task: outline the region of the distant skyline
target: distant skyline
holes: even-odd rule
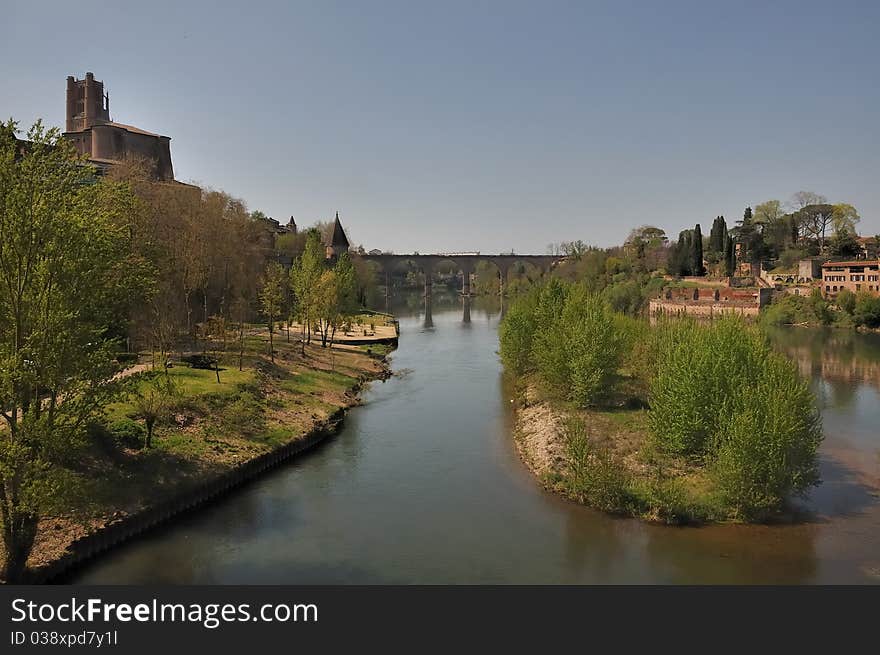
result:
[[[249,2],[226,6],[205,2],[97,3],[19,2],[4,3],[5,30],[0,53],[5,68],[0,95],[0,115],[17,119],[25,129],[38,118],[63,129],[65,79],[91,72],[107,86],[112,119],[170,136],[176,178],[228,192],[283,223],[293,214],[300,226],[331,220],[337,210],[354,243],[399,252],[462,251],[543,253],[549,243],[579,239],[602,247],[620,243],[634,226],[653,223],[671,236],[699,221],[705,234],[719,213],[732,225],[748,206],[806,189],[855,206],[861,214],[860,234],[880,234],[880,139],[878,135],[880,2],[367,2]]]

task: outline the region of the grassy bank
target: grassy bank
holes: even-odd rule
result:
[[[126,380],[130,393],[105,408],[103,419],[90,427],[88,441],[66,467],[70,484],[56,490],[56,510],[42,520],[28,566],[35,569],[60,557],[74,540],[114,519],[132,514],[190,489],[278,447],[302,439],[340,409],[357,403],[357,392],[364,381],[386,377],[389,371],[382,358],[355,347],[324,349],[315,344],[307,346],[303,357],[298,343],[276,339],[274,364],[269,361],[263,336],[249,336],[241,372],[238,368],[238,356],[220,357],[220,383],[214,370],[194,369],[180,363],[167,371],[172,390],[158,415],[150,448],[144,448],[145,429],[138,399],[165,379],[165,372],[141,371]]]
[[[585,408],[542,394],[536,381],[527,379],[520,382],[516,400],[515,439],[522,459],[546,489],[575,501],[610,513],[670,524],[697,524],[726,519],[727,514],[720,499],[712,493],[709,475],[699,462],[662,451],[652,444],[647,410],[643,408]]]

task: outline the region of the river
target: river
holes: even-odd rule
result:
[[[510,399],[497,356],[498,299],[476,299],[468,312],[458,297],[436,293],[429,313],[418,295],[402,297],[391,307],[400,318],[400,347],[391,357],[396,376],[364,392],[364,406],[351,410],[340,433],[309,453],[204,508],[100,557],[70,576],[74,583],[336,584],[371,583],[880,583],[880,429],[880,335],[788,329],[772,335],[812,379],[823,411],[826,435],[821,454],[822,484],[804,501],[814,518],[800,525],[757,526],[723,525],[698,528],[667,527],[607,516],[544,492],[517,458],[511,435]]]

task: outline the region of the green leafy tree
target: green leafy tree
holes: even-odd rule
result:
[[[840,291],[835,299],[839,308],[851,316],[855,313],[857,303],[856,294],[845,288]]]
[[[290,281],[294,294],[298,317],[302,327],[301,344],[301,351],[304,355],[305,344],[311,342],[312,325],[316,318],[316,309],[320,300],[317,290],[318,282],[324,270],[325,255],[320,233],[316,230],[310,230],[307,235],[304,251],[300,257],[293,264],[290,274]]]
[[[105,181],[96,181],[93,172],[55,129],[46,130],[39,121],[28,132],[24,143],[15,138],[16,125],[11,121],[0,125],[0,416],[6,425],[0,431],[0,513],[5,551],[5,575],[8,582],[22,579],[42,514],[52,508],[61,486],[72,484],[70,471],[60,465],[84,442],[86,426],[119,390],[113,382],[115,342],[110,328],[129,290],[126,232],[113,207],[103,206]]]
[[[740,243],[741,253],[744,261],[751,263],[759,262],[763,256],[763,241],[761,233],[758,226],[753,222],[753,213],[751,207],[747,207],[744,213],[743,218],[736,229],[736,240]]]
[[[863,326],[869,328],[880,328],[880,297],[864,291],[856,294],[856,306],[853,315],[853,321],[858,326]]]
[[[520,375],[532,369],[533,365],[532,351],[534,335],[537,327],[536,311],[540,297],[540,288],[536,287],[516,299],[508,310],[499,327],[500,356],[506,369],[516,374]]]
[[[832,256],[842,258],[852,258],[861,254],[861,246],[853,232],[846,228],[836,232],[829,242],[828,251]]]
[[[835,235],[839,235],[842,233],[856,234],[856,226],[860,219],[859,213],[852,205],[845,203],[839,203],[832,206],[832,225]]]
[[[166,375],[153,375],[146,383],[135,388],[133,402],[135,410],[134,417],[144,421],[145,431],[145,438],[144,447],[148,449],[152,446],[152,440],[156,423],[168,414],[174,397],[177,393],[177,389],[171,377]]]
[[[763,518],[781,509],[790,496],[800,494],[818,482],[817,452],[822,436],[821,422],[813,395],[807,382],[801,379],[793,362],[773,351],[759,331],[738,318],[727,317],[705,325],[687,321],[672,322],[662,325],[658,353],[657,372],[651,387],[651,406],[649,420],[655,444],[663,450],[688,455],[708,463],[714,481],[727,506],[737,515],[749,518]]]
[[[276,262],[271,262],[264,273],[259,297],[261,310],[268,322],[270,350],[270,358],[274,363],[274,335],[278,318],[282,314],[285,295],[285,272],[283,266]]]

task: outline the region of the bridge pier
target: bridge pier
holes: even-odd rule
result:
[[[424,316],[423,327],[426,329],[430,329],[434,327],[432,315],[432,298],[429,294],[424,297]]]
[[[462,289],[461,294],[466,297],[471,297],[471,278],[473,271],[472,263],[468,262],[462,264],[461,268],[462,272]]]
[[[433,265],[428,263],[423,263],[422,269],[424,276],[424,298],[430,298],[432,294],[433,278]]]

